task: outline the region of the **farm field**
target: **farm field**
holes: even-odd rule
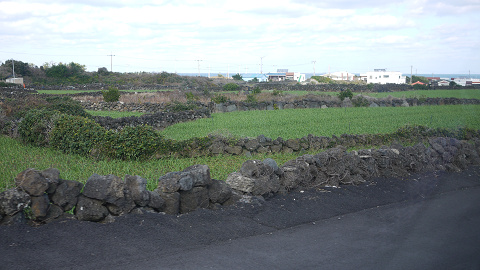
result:
[[[435,128],[439,127],[452,128],[463,126],[480,130],[480,105],[451,105],[447,106],[390,107],[382,107],[374,108],[364,107],[316,109],[292,109],[265,111],[240,111],[228,113],[214,113],[211,118],[201,119],[195,121],[176,124],[163,130],[162,134],[169,138],[181,140],[197,137],[203,137],[214,132],[228,136],[243,137],[255,137],[261,134],[274,139],[281,136],[283,139],[300,138],[310,134],[318,136],[328,136],[346,134],[390,133],[405,125],[421,125]]]
[[[480,99],[480,89],[457,89],[455,90],[421,90],[405,91],[395,92],[373,93],[362,93],[362,95],[366,95],[379,98],[390,96],[394,97],[403,98],[418,98],[422,97],[433,98],[447,98],[454,97],[452,98],[471,99]]]
[[[95,173],[102,175],[113,174],[123,178],[126,174],[133,175],[138,175],[148,180],[148,189],[152,190],[156,188],[156,182],[160,176],[173,171],[181,171],[190,166],[198,164],[205,164],[209,166],[212,178],[221,180],[225,180],[229,174],[240,169],[241,165],[247,160],[254,159],[264,159],[268,157],[276,160],[279,165],[296,158],[296,154],[257,155],[253,157],[241,156],[224,156],[189,158],[172,158],[144,161],[97,160],[77,155],[72,155],[46,148],[36,147],[26,145],[16,140],[0,135],[0,185],[0,192],[6,189],[14,187],[14,179],[17,174],[28,168],[34,168],[42,170],[52,167],[60,170],[60,176],[62,179],[79,181],[85,183],[90,176]]]

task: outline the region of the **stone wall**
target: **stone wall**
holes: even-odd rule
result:
[[[368,102],[367,106],[374,107],[389,107],[435,105],[449,105],[472,104],[480,104],[480,100],[476,99],[440,98],[376,98],[358,95],[351,100],[348,99],[343,102],[338,99],[315,97],[291,101],[277,101],[273,100],[264,102],[250,103],[242,101],[233,101],[217,104],[212,102],[205,104],[198,102],[194,104],[199,108],[206,109],[212,112],[228,112],[237,111],[260,110],[289,109],[313,108],[348,107],[352,107],[358,99],[363,98]],[[133,103],[111,102],[101,102],[97,103],[89,102],[81,102],[82,106],[87,110],[102,111],[118,111],[133,112],[154,113],[167,109],[168,104],[162,103]]]
[[[207,109],[198,109],[200,110],[195,110],[176,112],[165,112],[161,111],[151,114],[147,114],[137,117],[134,116],[130,117],[115,118],[109,117],[104,117],[98,116],[94,117],[95,121],[105,128],[110,129],[119,129],[126,126],[134,126],[147,125],[151,126],[156,129],[163,129],[169,126],[177,123],[191,121],[202,118],[206,118],[210,117],[210,111]]]
[[[158,187],[153,191],[146,190],[147,180],[139,176],[127,175],[122,179],[114,175],[100,175],[94,174],[83,184],[79,182],[61,179],[58,169],[37,170],[28,169],[18,174],[15,180],[16,187],[0,193],[0,224],[8,225],[28,222],[37,225],[65,218],[99,222],[113,222],[117,216],[150,212],[161,212],[169,214],[187,213],[199,208],[215,209],[237,203],[256,203],[273,194],[299,188],[361,184],[375,177],[401,177],[413,173],[436,170],[459,171],[473,165],[480,165],[480,140],[476,138],[470,141],[461,141],[456,139],[441,137],[428,139],[429,147],[422,144],[405,147],[400,145],[347,152],[345,147],[341,146],[313,155],[304,155],[281,166],[271,159],[246,161],[237,172],[230,174],[224,182],[210,178],[210,167],[203,165],[194,165],[180,172],[171,172],[158,178]]]

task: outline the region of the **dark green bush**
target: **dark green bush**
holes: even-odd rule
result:
[[[236,91],[240,88],[239,85],[238,85],[235,83],[227,83],[227,84],[223,86],[223,89],[226,91]]]
[[[188,92],[185,94],[187,101],[195,101],[199,100],[199,97],[195,95],[191,92]]]
[[[354,107],[367,107],[371,104],[370,103],[364,96],[359,95],[354,98],[352,98],[352,103]]]
[[[215,94],[213,98],[212,99],[213,102],[217,104],[224,103],[229,101],[231,100],[227,97],[223,95],[219,94]]]
[[[283,95],[283,91],[277,90],[273,90],[272,94],[275,96],[282,96]]]
[[[132,127],[128,126],[117,132],[111,130],[107,132],[105,142],[102,146],[101,152],[106,156],[112,158],[127,160],[146,159],[152,157],[156,151],[165,148],[163,144],[163,137],[152,128],[151,126],[142,126]]]
[[[18,129],[19,135],[22,141],[28,143],[32,144],[36,146],[48,146],[50,141],[50,131],[55,127],[55,122],[61,115],[56,111],[52,111],[44,109],[39,110],[37,109],[32,109],[27,112],[22,120],[19,125]]]
[[[45,107],[49,110],[56,110],[60,112],[61,113],[76,116],[80,116],[88,118],[91,118],[92,116],[86,112],[82,106],[81,106],[79,101],[75,101],[70,97],[48,97],[47,96],[46,101],[50,104]]]
[[[261,89],[259,87],[255,87],[253,90],[253,94],[260,94],[261,93]]]
[[[61,150],[67,153],[85,155],[91,154],[92,150],[97,149],[104,142],[106,130],[97,123],[91,119],[78,116],[65,115],[61,115],[55,123],[55,126],[51,132],[50,139],[50,145],[54,148]]]
[[[120,96],[120,92],[118,88],[110,86],[108,89],[109,90],[102,90],[102,94],[105,102],[115,102],[119,101]]]
[[[194,110],[198,109],[198,106],[194,103],[190,101],[186,102],[188,103],[183,103],[176,101],[172,102],[174,103],[170,103],[166,105],[165,110],[168,111],[177,112],[190,110]]]
[[[257,101],[257,99],[255,95],[253,94],[249,94],[248,96],[247,94],[247,98],[246,102],[251,103],[256,103]]]
[[[349,97],[348,98],[352,99],[353,95],[353,94],[350,89],[345,89],[347,90],[342,90],[338,95],[338,96],[342,102],[345,98]]]

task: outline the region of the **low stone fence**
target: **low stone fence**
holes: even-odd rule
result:
[[[147,125],[151,126],[156,129],[163,129],[169,126],[177,123],[191,121],[202,118],[206,118],[210,117],[210,111],[207,109],[198,109],[200,110],[195,110],[175,112],[164,112],[162,111],[151,114],[147,114],[137,117],[134,116],[130,117],[115,118],[109,117],[104,117],[98,116],[94,117],[95,121],[105,128],[110,129],[119,129],[126,126],[134,126]]]
[[[367,96],[361,96],[359,95],[352,98],[352,100],[347,99],[342,102],[338,99],[306,98],[301,100],[287,101],[273,101],[251,103],[242,101],[232,101],[216,104],[212,102],[205,104],[198,102],[194,104],[199,108],[206,109],[212,112],[228,112],[237,111],[260,110],[291,109],[310,108],[350,107],[355,106],[355,102],[359,102],[359,99],[363,99],[368,103],[362,103],[362,106],[379,107],[389,107],[435,105],[449,105],[472,104],[480,104],[480,100],[476,99],[440,98],[375,98]],[[101,102],[97,103],[89,102],[81,102],[83,108],[87,110],[102,111],[117,111],[134,112],[153,113],[166,110],[168,105],[165,103],[133,103],[111,102]]]
[[[304,155],[281,166],[271,159],[246,161],[237,172],[230,174],[224,182],[210,178],[210,167],[203,165],[194,165],[180,172],[171,172],[158,178],[158,187],[153,191],[146,190],[147,180],[139,176],[127,175],[122,179],[114,175],[105,176],[94,174],[84,184],[74,181],[61,179],[58,169],[49,169],[42,171],[28,169],[20,173],[15,179],[16,187],[0,193],[0,223],[9,225],[29,222],[34,225],[46,223],[59,219],[68,218],[98,222],[113,222],[117,216],[128,214],[140,214],[146,212],[161,212],[169,214],[187,213],[199,208],[208,208],[213,209],[237,203],[256,203],[273,194],[299,188],[325,187],[352,184],[361,184],[374,177],[401,177],[413,173],[436,170],[459,171],[473,165],[480,165],[480,140],[476,138],[470,141],[462,141],[450,138],[438,137],[430,138],[428,147],[423,144],[405,147],[400,145],[347,152],[345,147],[340,146],[315,155]]]

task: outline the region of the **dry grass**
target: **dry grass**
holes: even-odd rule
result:
[[[145,103],[164,103],[179,102],[183,103],[187,102],[186,94],[190,91],[182,91],[178,90],[176,91],[148,92],[134,93],[122,93],[120,97],[119,101],[126,103],[136,103],[140,104]],[[306,99],[313,100],[337,100],[337,96],[312,94],[302,96],[284,93],[275,96],[271,91],[264,91],[261,93],[255,95],[258,102],[273,101],[271,100],[289,102]],[[213,95],[222,95],[235,102],[247,100],[247,95],[242,92],[213,93],[209,96],[199,92],[193,92],[199,102],[206,103],[210,102]],[[92,96],[86,95],[84,96],[78,96],[74,98],[76,100],[93,102],[95,103],[104,101],[102,96]]]

